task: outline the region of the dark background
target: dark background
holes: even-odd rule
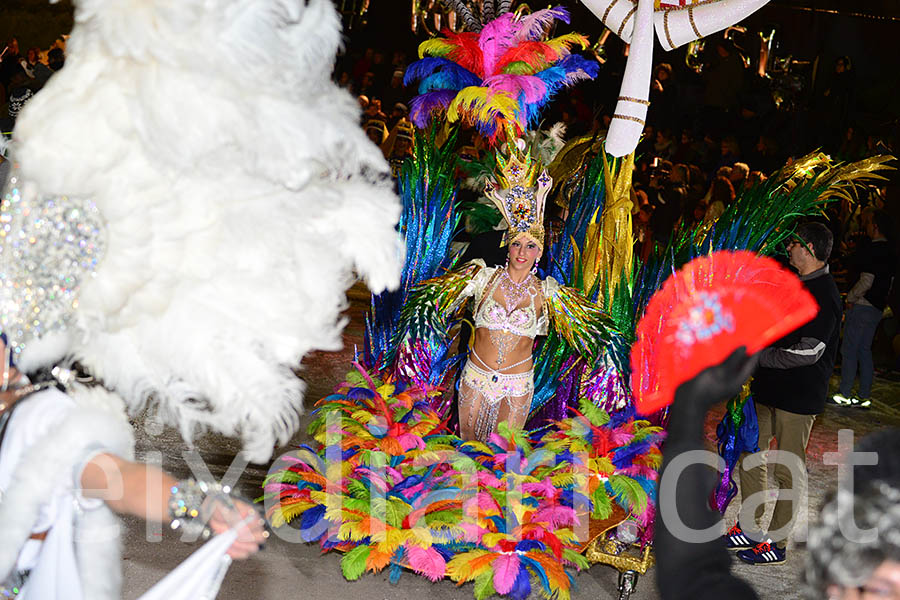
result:
[[[775,0],[742,23],[750,29],[766,31],[776,28],[776,55],[810,63],[797,69],[807,81],[810,91],[829,73],[835,58],[845,55],[851,58],[856,75],[858,109],[871,124],[891,122],[900,116],[900,23],[900,0],[881,0],[854,2],[835,0]],[[0,5],[0,41],[16,35],[22,52],[34,46],[46,49],[54,40],[71,29],[73,22],[73,6],[70,0],[52,4],[45,0],[1,0]],[[355,19],[354,27],[347,31],[347,52],[358,52],[370,46],[387,50],[403,49],[414,59],[416,45],[425,37],[425,33],[413,34],[410,29],[410,3],[405,0],[371,0],[365,20]],[[599,21],[579,3],[573,0],[563,0],[573,13],[573,27],[595,41],[603,29]],[[683,59],[678,50],[665,54],[658,46],[655,61],[675,63]],[[353,0],[339,0],[339,4],[358,4]],[[543,6],[544,2],[532,2],[533,8]]]

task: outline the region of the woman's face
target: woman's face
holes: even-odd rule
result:
[[[532,240],[528,239],[519,239],[512,242],[509,247],[509,263],[511,268],[530,270],[540,257],[541,253],[540,247]]]

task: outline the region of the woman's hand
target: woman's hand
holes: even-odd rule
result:
[[[237,538],[228,551],[228,555],[234,559],[240,560],[245,559],[257,552],[265,542],[269,534],[265,530],[265,522],[253,506],[241,500],[233,499],[232,506],[228,506],[224,501],[216,500],[208,525],[215,534],[221,534],[232,528],[236,528],[238,532]]]

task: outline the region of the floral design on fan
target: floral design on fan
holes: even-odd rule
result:
[[[518,185],[511,187],[506,198],[507,213],[510,218],[511,224],[516,231],[528,231],[533,223],[537,212],[534,191]]]
[[[699,302],[688,309],[687,318],[679,323],[676,337],[681,344],[688,346],[704,341],[725,331],[734,332],[735,322],[733,313],[724,308],[718,293],[702,291],[696,294]]]

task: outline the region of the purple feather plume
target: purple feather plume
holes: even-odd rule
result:
[[[422,94],[413,98],[410,103],[410,119],[418,128],[425,128],[429,123],[433,114],[439,110],[446,110],[458,93],[456,90],[441,90]]]
[[[519,27],[516,36],[518,40],[537,40],[543,37],[546,28],[556,20],[560,20],[568,24],[570,21],[570,15],[568,10],[562,7],[553,7],[555,8],[542,9],[524,17],[519,22]]]

